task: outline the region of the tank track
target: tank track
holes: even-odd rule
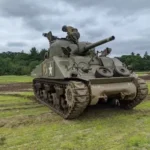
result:
[[[120,101],[120,107],[126,109],[131,109],[135,107],[135,106],[139,104],[145,99],[148,94],[148,87],[146,83],[143,79],[137,78],[139,79],[135,79],[135,84],[137,87],[137,94],[134,100],[132,101],[124,100],[126,101]]]
[[[35,78],[33,81],[33,88],[36,99],[41,103],[45,104],[46,105],[52,110],[56,113],[60,115],[62,117],[66,119],[72,119],[76,118],[80,115],[82,114],[82,113],[88,105],[90,100],[89,91],[88,86],[84,83],[81,81],[75,81],[69,80],[71,81],[59,80],[55,80],[39,78]]]

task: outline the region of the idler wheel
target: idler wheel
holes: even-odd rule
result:
[[[95,76],[96,78],[105,77],[112,77],[113,75],[113,71],[110,69],[106,67],[101,67],[97,69],[96,68]]]
[[[130,75],[130,71],[126,68],[122,66],[119,66],[115,67],[114,71],[114,75],[117,76],[129,76]]]

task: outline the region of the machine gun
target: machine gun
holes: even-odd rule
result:
[[[49,33],[43,33],[43,36],[47,38],[49,42],[49,44],[50,44],[57,39],[60,39],[58,37],[53,35],[51,31],[47,32]]]
[[[99,52],[98,50],[97,53],[99,56],[100,57],[105,57],[111,53],[112,49],[107,47],[108,48],[106,48],[103,50]],[[100,56],[99,54],[100,52]]]

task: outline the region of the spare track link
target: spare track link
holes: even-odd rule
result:
[[[33,88],[36,99],[41,103],[42,103],[46,105],[52,110],[56,113],[60,115],[62,117],[66,119],[72,119],[76,118],[81,115],[84,110],[85,110],[88,105],[90,100],[88,86],[84,83],[81,81],[68,81],[54,80],[50,80],[39,78],[37,78],[33,80]],[[73,98],[73,104],[70,110],[66,113],[64,113],[61,109],[57,109],[61,107],[55,107],[49,103],[44,98],[37,94],[38,88],[37,90],[36,83],[40,83],[41,87],[39,87],[43,90],[44,90],[43,85],[54,86],[61,87],[65,95],[66,97],[66,95],[65,91],[67,87],[69,87],[71,88],[73,93],[72,92]],[[60,106],[60,101],[59,104]]]
[[[135,83],[137,87],[137,93],[136,98],[132,101],[125,101],[127,100],[123,101],[120,101],[120,107],[124,108],[125,109],[131,109],[135,107],[135,106],[139,104],[145,99],[148,94],[148,87],[146,83],[143,79],[137,78],[139,79],[136,79]]]

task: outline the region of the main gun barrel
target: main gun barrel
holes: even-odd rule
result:
[[[95,47],[103,44],[113,40],[115,39],[115,36],[111,36],[111,37],[104,39],[94,43],[90,44],[85,47],[83,52],[86,52],[92,48],[94,48]]]

